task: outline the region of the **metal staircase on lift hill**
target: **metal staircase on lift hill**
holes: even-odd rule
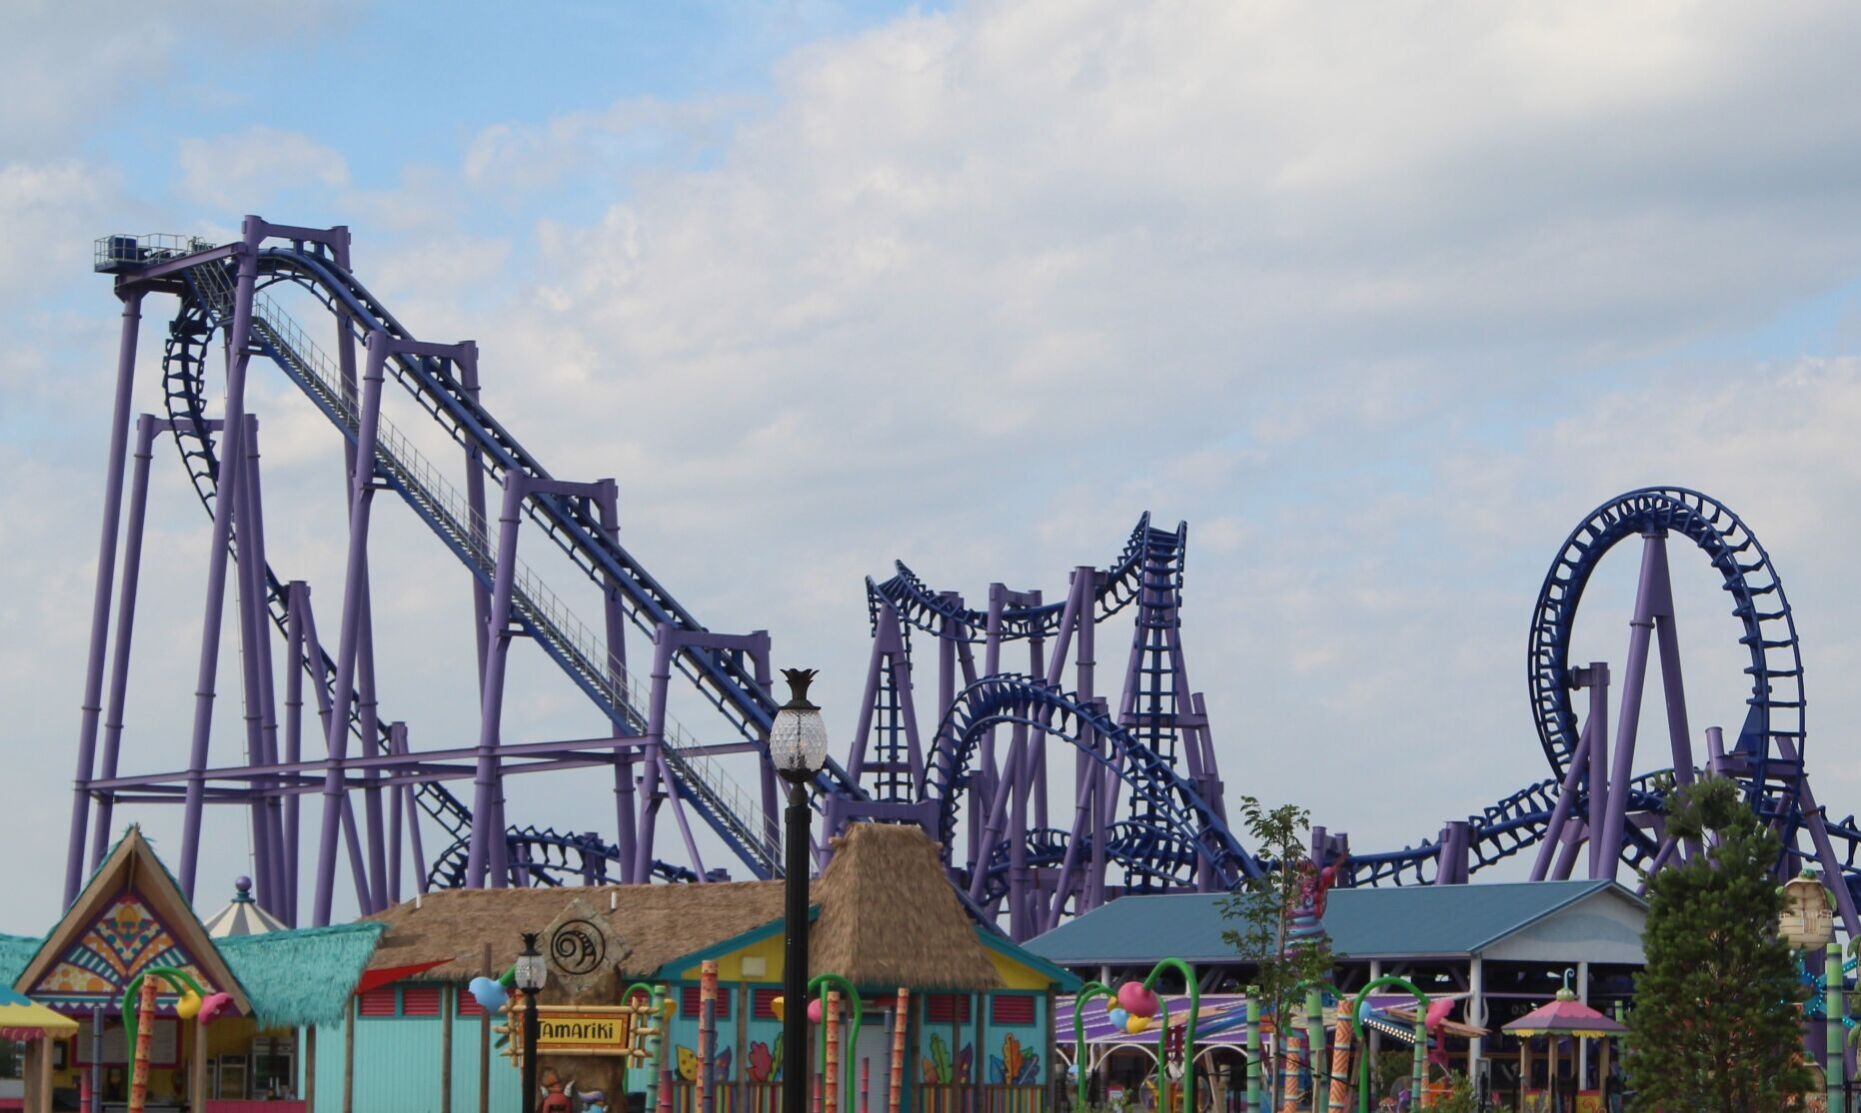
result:
[[[514,613],[538,643],[607,714],[636,734],[646,731],[646,716],[632,703],[631,692],[647,690],[599,647],[599,641],[521,559],[512,596]],[[475,518],[465,500],[386,418],[381,418],[376,454],[378,471],[477,578],[489,585],[496,568],[495,531],[467,526]],[[695,745],[682,727],[667,719],[664,750],[683,797],[762,876],[780,876],[779,835],[772,825],[761,831],[752,818],[760,812],[752,798],[709,758],[683,752]],[[254,299],[253,331],[262,348],[352,442],[359,427],[359,415],[330,359],[271,298],[261,295]],[[511,861],[587,874],[588,866],[570,867],[565,854],[612,861],[619,851],[590,834],[561,834],[549,829],[513,826],[508,833],[515,851]],[[463,875],[449,864],[469,839],[473,818],[466,806],[438,783],[426,783],[417,794],[422,807],[456,841],[433,865],[432,882],[457,884]],[[208,312],[204,332],[225,321],[232,309],[233,287],[227,264],[215,258],[181,272]],[[211,461],[211,447],[186,451],[199,488]],[[273,590],[273,621],[284,623],[280,585],[267,569]],[[692,877],[691,871],[656,862],[655,871],[659,876]],[[322,684],[334,684],[334,665],[325,657]],[[190,379],[198,383],[199,359],[185,360]],[[352,729],[359,731],[359,718],[351,711]],[[528,852],[532,843],[543,856]]]

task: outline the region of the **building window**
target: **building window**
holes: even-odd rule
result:
[[[1032,995],[1016,994],[997,994],[992,997],[989,1018],[991,1024],[1031,1026],[1035,1023],[1036,1015],[1035,999]]]
[[[680,1011],[683,1015],[695,1019],[701,1016],[701,986],[682,987]],[[715,1017],[719,1022],[728,1020],[730,1016],[731,993],[721,984],[715,1002]]]
[[[967,995],[951,994],[932,994],[927,997],[926,1016],[928,1021],[934,1023],[968,1023],[971,1019],[971,1000]]]
[[[478,1017],[484,1015],[484,1010],[470,993],[465,991],[459,991],[457,995],[457,1015],[461,1017]]]
[[[370,990],[360,995],[358,1001],[358,1016],[372,1018],[393,1017],[397,1015],[397,990],[392,987],[384,987]]]
[[[783,995],[781,991],[772,989],[754,989],[752,993],[752,1018],[758,1020],[774,1020],[778,1019],[775,1012],[774,1001]]]
[[[440,989],[436,986],[407,986],[402,989],[401,1015],[407,1017],[437,1017],[440,1013]]]

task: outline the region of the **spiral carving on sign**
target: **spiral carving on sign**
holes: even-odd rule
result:
[[[575,976],[593,973],[600,967],[605,957],[606,945],[605,933],[594,923],[583,919],[573,919],[563,923],[554,930],[550,942],[550,958],[564,974]]]

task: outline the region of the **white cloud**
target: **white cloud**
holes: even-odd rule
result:
[[[340,152],[303,134],[264,126],[256,126],[210,139],[188,138],[180,142],[177,158],[183,177],[179,188],[185,197],[224,212],[255,211],[282,191],[307,189],[338,190],[349,184],[348,164]]]

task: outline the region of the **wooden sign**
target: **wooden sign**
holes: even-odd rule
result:
[[[609,914],[599,911],[584,897],[577,896],[543,933],[543,945],[550,971],[567,996],[573,997],[604,988],[602,981],[630,951],[611,929]]]
[[[649,1026],[638,1029],[637,1022],[648,1010],[646,1006],[579,1006],[545,1005],[538,1007],[539,1053],[543,1055],[627,1057],[637,1060],[647,1056],[639,1037],[658,1033],[659,1029]],[[515,1000],[507,1014],[509,1033],[512,1037],[508,1051],[514,1064],[522,1060],[522,1026],[524,1005]]]
[[[542,1054],[569,1055],[598,1055],[621,1056],[629,1053],[634,1015],[632,1010],[618,1007],[541,1006],[538,1015],[539,1038],[538,1046]]]

